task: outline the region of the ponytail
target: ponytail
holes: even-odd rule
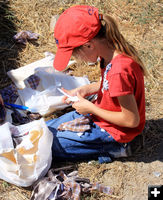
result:
[[[108,41],[117,52],[126,54],[126,55],[130,57],[138,63],[141,67],[145,76],[148,76],[148,72],[143,63],[139,57],[138,53],[134,47],[127,42],[121,33],[120,33],[117,25],[113,18],[107,15],[103,15],[102,20],[103,22],[104,20],[104,24],[99,32],[96,37],[106,37]]]

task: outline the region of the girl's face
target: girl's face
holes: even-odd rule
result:
[[[98,57],[98,54],[94,44],[91,41],[79,47],[75,48],[73,52],[73,56],[75,56],[77,58],[86,62],[96,62]]]

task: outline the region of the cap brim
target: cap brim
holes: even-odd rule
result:
[[[54,68],[59,71],[64,71],[62,70],[66,69],[67,66],[72,54],[73,50],[70,49],[58,48],[57,52],[54,59],[53,64]]]

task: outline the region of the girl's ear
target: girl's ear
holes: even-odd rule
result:
[[[83,47],[89,48],[90,49],[94,49],[94,45],[93,42],[88,42],[84,44]]]

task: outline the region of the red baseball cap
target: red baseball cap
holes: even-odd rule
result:
[[[101,22],[99,18],[99,16],[98,9],[94,7],[90,6],[82,5],[78,5],[69,8],[62,13],[56,23],[54,31],[54,35],[56,42],[57,46],[57,50],[53,64],[54,68],[59,71],[61,71],[65,69],[69,61],[72,54],[74,48],[82,45],[94,38],[95,36],[99,31],[101,27]]]

